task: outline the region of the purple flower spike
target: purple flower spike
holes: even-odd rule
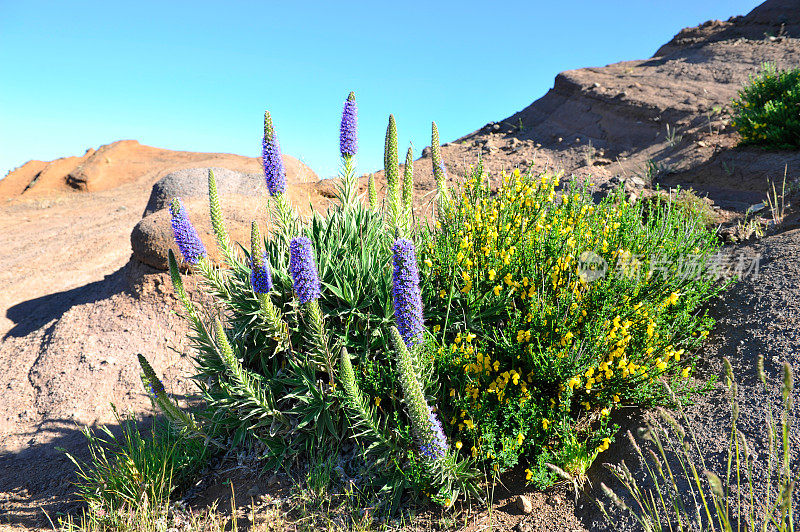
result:
[[[447,451],[448,445],[441,423],[435,413],[429,408],[430,412],[429,417],[432,438],[431,442],[420,446],[420,452],[433,461],[444,457]]]
[[[195,265],[200,261],[200,259],[207,256],[206,250],[197,232],[186,215],[184,208],[179,198],[175,198],[170,206],[170,211],[172,216],[171,221],[175,240],[184,259],[188,263]]]
[[[393,295],[397,327],[406,344],[410,348],[415,345],[421,343],[424,329],[421,295],[419,285],[419,274],[414,245],[410,240],[401,238],[396,240],[392,249],[394,257],[393,262],[394,267],[393,278]]]
[[[275,132],[269,112],[266,111],[264,121],[264,135],[262,143],[262,153],[265,178],[270,195],[274,196],[285,193],[286,187],[286,180],[285,169],[278,140]]]
[[[272,290],[273,284],[271,272],[268,266],[267,254],[265,252],[260,260],[251,260],[251,284],[255,293],[260,294],[267,294]]]
[[[355,155],[358,147],[357,134],[357,107],[354,92],[350,92],[349,96],[345,102],[342,114],[340,129],[340,152],[343,157],[351,157]]]
[[[289,267],[293,282],[294,291],[297,293],[300,304],[304,304],[320,297],[320,285],[311,242],[309,238],[305,237],[296,237],[291,240],[290,247],[290,262]]]

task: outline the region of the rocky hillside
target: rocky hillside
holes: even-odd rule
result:
[[[709,195],[716,205],[739,212],[764,199],[768,179],[782,179],[785,167],[789,178],[800,176],[800,154],[796,152],[765,152],[755,148],[735,148],[739,136],[730,125],[730,102],[744,82],[768,60],[784,68],[800,65],[800,0],[769,0],[745,16],[735,16],[726,21],[709,21],[697,27],[683,29],[650,58],[617,63],[603,67],[589,67],[560,73],[548,93],[522,110],[449,143],[442,150],[451,178],[461,176],[480,154],[490,171],[531,166],[538,170],[555,169],[588,179],[601,189],[627,182],[630,189],[640,188],[654,181],[666,185],[684,184]],[[422,158],[414,162],[415,173],[426,188],[433,189],[429,150],[425,150]]]

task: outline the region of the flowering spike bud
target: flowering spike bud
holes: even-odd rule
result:
[[[167,393],[163,384],[156,374],[152,367],[142,354],[137,354],[142,372],[149,387],[150,391],[155,398],[167,398]]]
[[[393,296],[395,311],[395,321],[408,349],[422,342],[424,328],[422,302],[419,284],[419,272],[416,259],[414,244],[409,240],[402,238],[396,240],[392,248],[393,254]]]
[[[375,181],[374,174],[370,174],[368,182],[368,190],[369,206],[370,210],[375,211],[377,210],[378,206],[377,191]]]
[[[437,186],[442,187],[446,182],[446,171],[442,159],[440,142],[438,128],[435,122],[432,122],[432,136],[431,147],[432,169]]]
[[[182,255],[185,261],[193,265],[197,265],[201,259],[207,256],[206,250],[197,232],[187,217],[182,204],[179,198],[175,198],[170,207],[170,211],[172,216],[171,223],[175,240]]]
[[[286,189],[286,182],[285,169],[277,136],[269,112],[265,110],[264,121],[264,136],[262,142],[262,153],[265,178],[270,195],[274,196],[283,194]]]
[[[340,127],[340,152],[342,157],[351,157],[356,155],[358,145],[357,138],[357,107],[354,92],[350,92],[343,109]]]
[[[251,284],[253,289],[256,294],[267,294],[272,290],[273,284],[271,272],[269,268],[266,254],[264,250],[262,239],[257,224],[254,220],[251,227]]]
[[[790,401],[793,388],[793,379],[792,368],[788,363],[784,363],[783,368],[783,380],[782,393],[784,401],[788,403]]]
[[[390,212],[390,220],[394,226],[397,224],[400,211],[399,204],[400,196],[399,170],[397,148],[397,133],[396,124],[394,116],[390,114],[389,121],[387,128],[385,143],[384,166],[387,183],[387,199]]]
[[[403,206],[406,211],[411,210],[411,205],[413,189],[413,151],[411,146],[409,146],[406,156],[404,170],[403,186],[402,193]]]
[[[309,238],[301,236],[292,239],[290,245],[290,263],[289,267],[293,282],[294,289],[297,294],[300,303],[304,304],[319,298],[321,293],[319,280],[311,242]]]
[[[766,386],[766,378],[764,368],[764,355],[759,355],[757,359],[757,375],[762,384]]]
[[[445,167],[442,158],[438,129],[436,123],[432,121],[432,136],[431,147],[432,169],[437,188],[437,202],[445,215],[450,209],[451,203],[447,183],[447,176]]]
[[[411,422],[412,431],[422,456],[427,461],[435,461],[445,457],[447,450],[447,441],[440,423],[436,415],[426,402],[422,386],[415,371],[411,353],[408,350],[400,333],[396,327],[390,327],[390,335],[397,357],[397,365],[401,386],[403,390],[403,399],[408,409]]]
[[[219,247],[231,261],[232,257],[232,251],[230,247],[230,241],[223,221],[216,180],[212,169],[209,169],[208,178],[210,216],[212,227]]]

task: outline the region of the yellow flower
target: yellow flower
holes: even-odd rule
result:
[[[615,394],[613,398],[614,403],[618,403],[620,402],[620,398],[618,394]]]
[[[427,267],[432,267],[433,265],[432,261],[428,259],[425,259],[424,262]]]
[[[461,441],[457,441],[455,445],[455,447],[458,451],[459,450],[461,449],[463,445]]]
[[[466,420],[465,418],[464,423],[466,425],[467,429],[472,430],[474,427],[474,422],[471,420]]]
[[[433,332],[436,333],[440,331],[441,329],[441,325],[437,325],[439,324],[433,326]]]
[[[517,437],[517,444],[518,446],[521,445],[524,439],[524,435],[521,433],[519,433]]]
[[[610,410],[607,408],[603,408],[601,411],[601,416],[604,417],[609,415],[610,414]]]
[[[490,269],[488,273],[489,275],[489,280],[492,281],[496,278],[496,272],[494,269]]]
[[[548,429],[550,421],[548,419],[544,418],[542,420],[543,429],[546,430]]]
[[[374,400],[376,407],[378,407],[380,406],[381,398],[379,397],[375,397]]]
[[[682,371],[682,377],[685,378],[689,378],[691,368],[687,366]]]
[[[449,394],[450,397],[454,397],[456,394],[456,393],[455,389],[451,388]]]
[[[532,477],[532,473],[530,469],[525,469],[526,476],[526,480],[529,481],[530,481]]]
[[[597,449],[598,453],[603,452],[609,448],[610,443],[610,439],[607,437],[602,440],[600,445]]]
[[[469,343],[473,342],[471,341],[476,338],[476,335],[470,332],[468,332],[465,339]]]
[[[499,296],[502,289],[502,285],[498,285],[494,287],[493,291],[495,295],[495,296]]]
[[[440,297],[443,299],[447,297],[447,292],[445,289],[441,289],[439,293]]]

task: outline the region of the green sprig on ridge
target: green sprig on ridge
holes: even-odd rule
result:
[[[229,265],[232,265],[234,261],[234,256],[229,237],[224,225],[219,199],[217,184],[213,170],[209,168],[208,178],[210,217],[217,244],[225,257]]]
[[[391,229],[396,229],[400,224],[401,219],[400,196],[399,167],[397,149],[397,130],[394,116],[390,114],[387,129],[385,143],[384,163],[385,175],[387,182],[387,196],[389,225]]]

